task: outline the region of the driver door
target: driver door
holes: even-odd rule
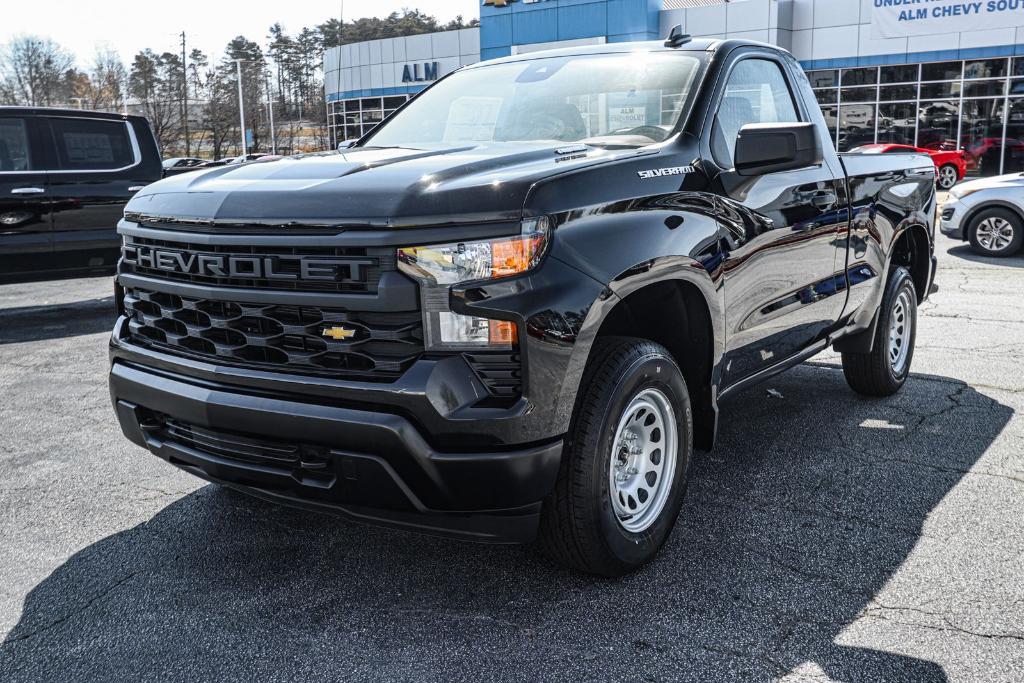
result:
[[[717,182],[723,210],[721,219],[729,233],[724,265],[727,320],[726,356],[723,375],[726,384],[733,384],[796,356],[824,338],[841,313],[846,295],[842,283],[847,217],[843,177],[831,141],[824,139],[825,162],[815,166],[755,176],[740,175],[734,168],[736,138],[746,124],[813,122],[821,135],[825,135],[819,111],[811,113],[793,86],[793,76],[780,54],[765,49],[744,52],[726,68],[728,74],[716,98],[717,112],[711,121],[710,158],[718,167]]]

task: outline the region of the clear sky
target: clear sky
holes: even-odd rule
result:
[[[340,15],[344,4],[344,15],[347,20],[369,16],[383,16],[406,7],[418,9],[441,20],[450,20],[460,13],[467,19],[478,18],[480,0],[347,0],[343,3],[337,0],[250,0],[246,2],[228,2],[223,0],[9,0],[3,0],[0,25],[0,43],[5,43],[16,34],[34,34],[51,37],[77,56],[80,67],[88,67],[98,47],[108,46],[116,50],[127,64],[140,49],[148,47],[159,53],[180,50],[180,31],[186,31],[190,49],[197,46],[208,54],[219,57],[228,41],[240,34],[265,46],[268,26],[279,21],[287,31],[296,33],[304,26],[311,26]]]

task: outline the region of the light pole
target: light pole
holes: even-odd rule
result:
[[[271,142],[272,147],[271,152],[275,155],[277,154],[276,145],[276,135],[273,108],[273,99],[270,86],[270,79],[269,70],[265,73],[265,77],[267,92],[267,100],[269,119]]]
[[[240,117],[241,135],[241,142],[242,156],[247,155],[246,134],[243,95],[242,76],[241,63],[246,60],[239,59],[235,59],[238,82],[239,113]]]

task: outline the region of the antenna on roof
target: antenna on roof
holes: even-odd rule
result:
[[[683,32],[683,28],[682,25],[675,25],[671,30],[669,35],[664,43],[665,47],[672,48],[678,48],[692,41],[692,36]]]

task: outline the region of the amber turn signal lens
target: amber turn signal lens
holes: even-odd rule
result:
[[[514,345],[517,340],[517,329],[514,323],[507,321],[491,320],[489,323],[489,342],[493,345]]]
[[[546,237],[540,234],[534,234],[501,241],[497,241],[492,244],[492,277],[502,277],[524,272],[530,269],[535,263],[540,253],[543,249]]]

